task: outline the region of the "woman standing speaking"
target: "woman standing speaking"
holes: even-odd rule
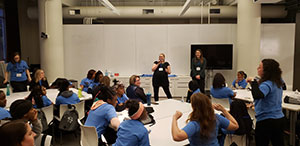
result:
[[[155,101],[158,101],[159,99],[158,95],[159,93],[159,88],[161,85],[165,93],[169,99],[173,97],[172,96],[169,89],[169,85],[168,74],[172,73],[171,72],[170,64],[167,62],[165,62],[165,54],[161,53],[159,56],[159,61],[155,61],[152,67],[153,75],[152,81],[154,92],[154,97]]]
[[[192,60],[191,65],[191,71],[190,75],[194,81],[195,80],[196,80],[199,86],[200,91],[203,93],[205,93],[205,71],[207,63],[205,57],[204,59],[203,54],[201,50],[199,49],[198,48],[195,52],[195,56]]]

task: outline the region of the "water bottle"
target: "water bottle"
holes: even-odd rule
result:
[[[105,76],[108,76],[108,72],[109,71],[105,70]]]
[[[80,87],[78,90],[78,97],[81,98],[82,96],[82,89]]]
[[[150,106],[151,104],[151,93],[149,92],[146,94],[147,98],[147,105]]]
[[[8,83],[7,86],[6,96],[10,96],[10,85]]]

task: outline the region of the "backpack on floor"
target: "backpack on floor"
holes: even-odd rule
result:
[[[75,131],[79,126],[78,121],[77,123],[78,117],[78,111],[77,113],[76,108],[74,105],[70,105],[70,103],[68,106],[68,110],[64,112],[63,117],[62,117],[60,122],[59,125],[59,129],[65,131]]]

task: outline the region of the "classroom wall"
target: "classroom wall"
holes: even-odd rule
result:
[[[153,62],[158,59],[159,53],[165,53],[167,61],[171,64],[172,74],[184,76],[188,76],[190,71],[190,44],[233,44],[233,70],[214,70],[208,72],[207,85],[208,88],[211,84],[213,74],[220,72],[224,74],[228,84],[236,77],[237,51],[235,47],[236,41],[236,24],[193,24],[191,25],[64,25],[65,72],[65,77],[80,80],[86,76],[87,72],[90,68],[99,69],[103,71],[108,70],[114,73],[118,73],[122,76],[129,76],[133,74],[152,74],[151,69]],[[283,71],[283,78],[286,82],[289,88],[292,84],[293,71],[294,41],[295,24],[262,24],[261,51],[260,57],[264,58],[268,57],[277,59],[280,63]]]

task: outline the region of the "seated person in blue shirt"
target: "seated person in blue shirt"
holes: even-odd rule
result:
[[[141,101],[142,103],[146,103],[147,102],[147,98],[144,92],[143,88],[140,87],[141,82],[140,81],[140,77],[136,75],[132,75],[129,80],[130,85],[127,87],[126,92],[126,93],[130,100],[131,99],[135,99]]]
[[[115,143],[117,137],[116,132],[120,124],[120,122],[117,116],[116,112],[115,107],[117,103],[117,97],[115,91],[110,87],[102,86],[104,87],[101,87],[95,97],[99,99],[99,100],[95,102],[94,103],[91,108],[88,115],[87,119],[85,123],[86,126],[93,126],[95,127],[98,134],[98,144],[99,146],[106,145],[104,144],[101,138],[102,133],[103,134],[108,144],[112,144]]]
[[[50,105],[54,103],[50,102],[52,101],[48,99],[46,95],[46,88],[42,86],[37,85],[33,87],[30,94],[29,95],[26,99],[32,102],[33,103],[33,107],[36,108],[42,108]]]
[[[5,109],[6,105],[7,102],[5,93],[1,90],[0,91],[0,120],[11,118],[11,116],[9,112]]]
[[[126,106],[128,109],[128,115],[131,119],[132,120],[127,120],[122,122],[119,127],[117,134],[118,139],[117,137],[116,143],[112,145],[114,146],[150,146],[149,141],[148,130],[146,129],[141,121],[146,120],[148,115],[147,116],[147,111],[145,110],[144,105],[140,102],[136,100],[129,100],[126,102]]]
[[[44,88],[48,89],[50,88],[46,77],[45,78],[45,74],[43,70],[41,69],[37,69],[34,74],[34,78],[33,79],[30,83],[30,87],[29,90],[32,90],[34,86],[38,85],[41,86],[46,87]]]
[[[22,60],[21,59],[20,54],[17,52],[13,54],[13,58],[11,62],[8,63],[5,74],[5,79],[2,84],[6,84],[8,81],[8,76],[10,71],[10,82],[12,89],[13,87],[13,92],[20,92],[27,91],[27,79],[30,83],[32,81],[28,68],[29,70],[29,68],[26,62]]]
[[[247,76],[247,74],[243,71],[239,71],[237,74],[237,79],[235,79],[232,83],[233,88],[238,89],[245,89],[247,85],[248,84],[246,80]]]
[[[254,101],[256,122],[255,135],[255,141],[257,145],[269,145],[270,140],[273,146],[280,146],[284,145],[284,115],[282,111],[282,107],[283,81],[281,77],[282,71],[278,62],[273,59],[263,59],[260,63],[257,69],[257,73],[260,78],[259,81],[248,77],[247,81],[250,82],[252,90],[251,90]]]
[[[198,82],[195,80],[191,80],[188,85],[189,89],[188,89],[186,102],[190,103],[190,98],[192,94],[201,92],[199,88]]]
[[[216,73],[213,80],[213,85],[210,90],[210,94],[215,98],[227,98],[229,99],[229,103],[231,103],[232,100],[230,100],[236,96],[236,92],[235,94],[230,88],[226,87],[225,79],[223,75],[220,73]]]
[[[90,70],[89,70],[86,78],[82,79],[81,84],[80,82],[80,87],[82,90],[83,91],[88,92],[88,89],[90,85],[93,81],[94,80],[96,71],[92,69]]]
[[[55,105],[56,103],[56,105],[65,104],[76,104],[80,102],[80,100],[75,92],[74,94],[73,91],[70,91],[69,88],[70,83],[69,82],[67,79],[63,79],[61,83],[59,89],[59,93],[56,99]]]
[[[95,87],[100,85],[100,81],[103,77],[103,74],[100,70],[96,72],[94,80],[89,86],[88,88],[88,92],[87,93],[91,94],[93,90]]]
[[[178,111],[173,115],[172,126],[172,134],[173,140],[178,141],[182,141],[188,139],[191,146],[197,146],[201,145],[212,146],[219,146],[218,139],[217,140],[218,132],[219,128],[223,128],[229,130],[235,130],[239,128],[237,121],[231,116],[229,112],[224,109],[221,105],[217,104],[212,105],[210,99],[205,95],[201,93],[196,93],[191,96],[191,105],[193,110],[190,114],[188,120],[187,118],[188,123],[181,131],[178,127],[177,121],[182,115],[182,113]],[[218,114],[215,114],[214,109],[222,112],[225,117]]]
[[[113,87],[116,92],[117,97],[118,97],[117,101],[118,101],[116,108],[117,111],[121,111],[125,109],[125,102],[129,99],[125,93],[124,85],[118,80],[114,79],[113,82],[114,82],[114,86]]]

